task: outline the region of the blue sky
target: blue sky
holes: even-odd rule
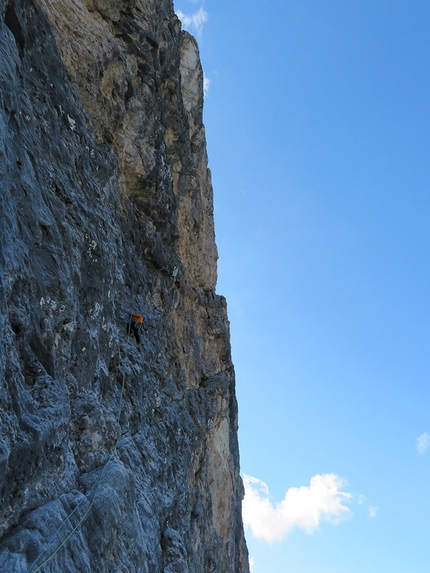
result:
[[[248,487],[244,505],[247,538],[254,573],[422,573],[430,572],[430,258],[430,3],[419,0],[304,0],[273,3],[175,0],[175,7],[188,29],[198,37],[208,87],[205,104],[205,120],[215,197],[216,232],[220,258],[218,292],[227,296],[239,403],[241,466]]]

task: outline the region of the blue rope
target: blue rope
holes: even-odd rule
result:
[[[57,553],[61,548],[76,531],[84,521],[93,506],[98,488],[107,466],[114,456],[116,452],[117,445],[121,436],[119,436],[114,447],[114,452],[112,453],[102,469],[99,476],[91,489],[66,518],[62,523],[30,566],[25,573],[36,573],[42,569]],[[62,529],[70,520],[73,515],[83,503],[89,499],[93,491],[94,489],[94,493],[88,508],[78,523],[48,558],[34,570],[33,568]],[[125,384],[125,372],[123,371],[122,383],[120,396],[120,400],[117,415],[117,421],[119,425],[122,406],[123,396],[123,392]],[[121,353],[119,348],[119,364],[121,361]],[[132,318],[130,314],[129,329],[130,327]]]

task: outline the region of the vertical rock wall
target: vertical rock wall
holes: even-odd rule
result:
[[[248,568],[241,516],[242,489],[237,442],[237,410],[225,299],[215,294],[217,253],[214,239],[212,191],[202,119],[203,78],[195,39],[181,30],[170,0],[0,0],[0,572],[34,572],[246,573]],[[146,315],[141,346],[125,334],[131,311]]]

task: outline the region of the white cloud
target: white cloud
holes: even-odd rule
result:
[[[250,527],[254,537],[270,542],[279,541],[296,527],[310,534],[319,527],[321,520],[336,524],[348,517],[351,513],[349,508],[341,504],[353,498],[351,494],[339,490],[346,484],[342,479],[334,474],[318,475],[311,478],[309,487],[289,488],[281,502],[273,504],[269,499],[269,493],[268,486],[260,480],[251,476],[244,475],[245,497],[243,503],[243,517],[245,527]]]
[[[204,74],[203,80],[203,84],[204,94],[206,95],[209,89],[211,82],[211,80],[205,75]]]
[[[373,518],[377,516],[378,508],[379,507],[369,507],[369,515],[372,519]]]
[[[201,35],[204,23],[208,20],[208,13],[203,9],[202,5],[199,10],[192,15],[188,15],[184,14],[181,10],[177,10],[176,14],[181,21],[183,25],[186,29],[190,31],[194,30],[198,34],[196,35]]]
[[[427,450],[430,445],[430,435],[425,432],[417,438],[417,443],[416,445],[418,453],[422,454]]]
[[[254,566],[254,558],[250,557],[249,559],[250,573],[252,573]]]

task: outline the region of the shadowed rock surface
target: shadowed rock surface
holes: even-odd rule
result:
[[[241,517],[242,487],[237,440],[237,408],[225,299],[215,294],[217,253],[214,239],[212,190],[202,121],[203,79],[196,41],[180,27],[171,0],[0,0],[0,472],[0,572],[17,573],[31,572],[248,573],[248,562]],[[140,347],[126,332],[131,311],[146,315]],[[48,542],[72,510],[76,510],[47,547]]]

